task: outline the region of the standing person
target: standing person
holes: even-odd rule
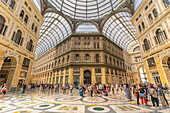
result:
[[[55,84],[54,89],[55,92],[57,92],[57,84]]]
[[[66,85],[64,83],[62,88],[63,90],[63,94],[67,93],[66,92]]]
[[[91,97],[93,97],[93,84],[91,84],[90,89],[91,93]]]
[[[83,89],[82,85],[80,85],[79,90],[79,95],[83,97]]]
[[[114,96],[114,84],[111,85],[112,93]]]
[[[153,106],[155,107],[155,101],[157,105],[156,107],[159,107],[158,98],[158,97],[157,93],[156,88],[153,87],[153,84],[150,84],[150,92],[149,90],[151,98]]]
[[[120,88],[121,94],[122,96],[122,91],[123,89],[122,84],[120,84]]]
[[[7,85],[5,84],[1,91],[0,99],[3,99],[5,94],[8,92]]]
[[[27,86],[26,84],[23,84],[23,87],[22,94],[26,93],[25,92],[25,90]]]
[[[118,94],[119,89],[119,85],[117,83],[116,85],[116,93]]]
[[[146,91],[143,87],[142,84],[139,84],[139,88],[140,86],[139,90],[141,101],[142,104],[144,104],[143,101],[144,99],[145,105],[146,106],[147,106],[146,95]]]
[[[70,94],[72,94],[73,86],[74,85],[70,84]]]
[[[135,84],[133,87],[133,93],[137,99],[137,105],[141,104],[139,102],[139,96],[140,98],[139,92]]]
[[[131,92],[130,88],[128,84],[127,83],[125,89],[127,100],[128,98],[130,102],[131,100]]]
[[[28,84],[28,94],[30,92],[31,86],[32,85]]]
[[[94,88],[94,96],[97,96],[97,87],[95,83]]]
[[[86,89],[84,85],[82,86],[83,90],[83,94],[85,95],[85,93]]]
[[[107,85],[108,94],[110,94],[110,84]]]
[[[102,94],[102,84],[100,82],[98,89],[99,93]]]
[[[163,107],[166,107],[168,105],[163,95],[164,95],[163,90],[164,89],[162,89],[160,84],[157,84],[158,90],[159,99],[161,102]]]

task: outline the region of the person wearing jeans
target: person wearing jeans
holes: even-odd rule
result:
[[[141,97],[141,103],[144,104],[144,102],[145,102],[145,104],[147,106],[147,101],[146,101],[146,91],[140,83],[139,86],[140,88],[139,88],[140,97]],[[143,102],[143,101],[145,101]]]

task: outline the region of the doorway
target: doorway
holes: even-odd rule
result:
[[[84,84],[91,84],[91,72],[89,70],[85,70],[84,73]]]

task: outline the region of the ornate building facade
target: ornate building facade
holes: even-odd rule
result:
[[[125,54],[122,48],[121,48],[106,37],[104,35],[100,34],[93,33],[89,34],[73,34],[61,42],[54,48],[53,48],[46,53],[39,57],[36,61],[36,62],[34,70],[35,74],[33,76],[35,79],[34,83],[43,83],[54,84],[58,83],[63,84],[72,84],[76,85],[83,84],[93,84],[97,83],[110,84],[115,83],[113,84],[119,83],[117,84],[128,83],[132,83],[136,82],[136,79],[134,80],[132,69],[130,62],[130,56],[126,55],[123,54]],[[125,64],[124,55],[128,60]]]
[[[170,83],[170,5],[169,0],[144,0],[144,1],[139,8],[135,13],[132,18],[131,21],[133,25],[134,25],[137,32],[137,39],[140,45],[141,51],[141,57],[143,60],[143,64],[146,70],[147,78],[148,78],[148,82],[156,84],[159,83],[165,84],[169,85]]]
[[[9,89],[14,90],[16,90],[18,83],[29,83],[32,79],[31,75],[32,69],[33,64],[35,56],[35,50],[37,43],[39,39],[39,34],[40,28],[44,21],[39,11],[32,1],[33,0],[1,0],[0,3],[0,82],[4,83],[6,82],[9,87]]]

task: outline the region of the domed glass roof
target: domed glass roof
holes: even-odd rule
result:
[[[52,4],[57,10],[62,12],[64,14],[74,19],[88,20],[97,19],[101,18],[109,14],[114,10],[117,10],[123,2],[127,1],[125,0],[48,0],[50,4]]]
[[[136,32],[133,26],[130,21],[132,15],[142,2],[144,0],[40,0],[41,4],[41,12],[45,21],[43,25],[40,30],[39,38],[40,38],[37,45],[36,52],[37,57],[41,56],[44,53],[67,37],[73,33],[81,33],[85,31],[88,33],[99,32],[109,38],[118,45],[122,48],[127,51],[133,46],[139,43],[136,40]]]

